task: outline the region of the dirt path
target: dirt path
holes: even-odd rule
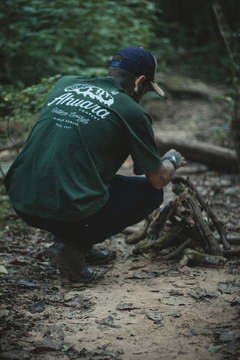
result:
[[[182,360],[203,359],[238,359],[240,355],[239,342],[239,307],[240,301],[239,264],[236,260],[230,262],[222,268],[192,267],[179,268],[177,264],[152,260],[147,257],[131,255],[131,245],[125,246],[124,237],[120,235],[100,246],[106,246],[117,251],[118,257],[104,277],[89,285],[72,284],[58,276],[58,271],[50,267],[43,255],[39,256],[35,260],[12,253],[7,258],[1,254],[2,263],[8,268],[10,274],[4,278],[4,293],[1,297],[1,314],[7,311],[8,316],[2,317],[1,332],[2,359],[110,359],[139,360],[178,359]],[[34,238],[44,248],[50,244],[48,238]],[[25,258],[30,263],[21,265],[12,265]],[[25,241],[23,245],[29,252],[32,241]],[[21,280],[30,282],[40,287],[35,289]],[[39,313],[32,313],[34,304]]]

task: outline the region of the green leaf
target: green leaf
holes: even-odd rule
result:
[[[222,345],[217,345],[219,346],[210,346],[208,349],[208,351],[214,353],[221,349],[222,347]]]
[[[63,345],[61,351],[65,352],[69,350],[70,348],[70,346],[68,345]]]
[[[18,273],[18,270],[14,269],[16,268],[11,268],[10,270],[9,268],[9,273],[13,274]]]
[[[63,43],[64,43],[62,38],[59,38],[57,41],[56,45],[55,46],[55,52],[59,52],[62,48],[63,47]]]

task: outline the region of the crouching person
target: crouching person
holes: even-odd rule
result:
[[[45,251],[60,271],[74,281],[88,283],[94,279],[94,272],[88,265],[108,263],[115,255],[106,251],[98,251],[93,246],[120,232],[125,228],[144,219],[155,209],[159,207],[163,200],[163,187],[171,181],[176,169],[185,165],[185,159],[176,150],[170,150],[161,158],[154,140],[151,118],[138,104],[147,91],[154,91],[161,96],[165,95],[155,82],[156,60],[152,54],[142,48],[130,47],[119,51],[112,59],[107,77],[103,78],[85,78],[77,76],[66,76],[59,80],[49,94],[36,123],[29,136],[22,151],[15,160],[5,178],[5,184],[12,204],[17,214],[30,226],[46,230],[54,235],[54,243]],[[135,175],[146,175],[129,177],[115,175],[129,154],[133,159]]]

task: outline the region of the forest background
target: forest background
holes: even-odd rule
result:
[[[152,52],[156,56],[158,63],[158,71],[164,73],[176,73],[222,86],[228,85],[229,91],[221,100],[225,102],[229,112],[225,125],[217,130],[230,134],[229,128],[237,98],[236,90],[233,83],[239,83],[239,67],[235,64],[233,69],[233,61],[219,29],[218,23],[212,7],[214,1],[206,0],[167,0],[120,0],[116,1],[104,0],[70,0],[66,1],[58,0],[53,1],[41,0],[6,0],[0,3],[0,57],[1,61],[0,74],[0,147],[10,141],[14,142],[27,135],[33,126],[49,91],[62,75],[105,76],[112,56],[120,49],[129,46],[141,46]],[[240,44],[240,0],[218,0],[217,2],[222,8],[225,18],[230,26],[231,37],[235,44]],[[0,187],[2,209],[7,202],[3,183]]]

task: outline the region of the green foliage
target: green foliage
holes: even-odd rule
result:
[[[0,79],[2,83],[14,84],[21,88],[39,82],[42,77],[49,77],[58,73],[67,74],[82,74],[83,69],[89,67],[105,67],[116,51],[127,46],[140,46],[147,47],[154,36],[152,29],[152,21],[156,12],[153,2],[146,0],[121,0],[117,1],[105,0],[70,0],[66,1],[58,0],[53,1],[43,0],[6,0],[0,3],[0,17],[1,21],[0,38],[0,56],[4,66],[0,74]]]
[[[0,16],[1,22],[0,35],[0,55],[3,66],[0,71],[0,106],[0,126],[3,119],[8,125],[17,122],[25,132],[29,132],[46,98],[47,94],[59,77],[59,72],[63,75],[71,74],[86,76],[105,76],[110,58],[121,48],[128,46],[142,46],[151,50],[156,56],[158,60],[158,70],[170,71],[168,67],[180,71],[184,75],[210,81],[224,81],[228,74],[230,79],[234,78],[230,72],[230,61],[219,31],[211,6],[211,1],[185,0],[138,0],[91,0],[87,1],[79,0],[70,0],[66,3],[62,0],[49,1],[45,0],[6,0],[0,3]],[[239,23],[240,11],[240,4],[239,0],[220,1],[227,19],[231,26],[234,39],[238,39],[240,35]],[[3,140],[10,136],[5,127],[5,134],[0,130],[0,134]]]
[[[61,75],[55,75],[57,76],[42,79],[40,84],[30,86],[23,90],[18,90],[11,86],[4,86],[0,85],[0,120],[5,121],[14,121],[22,123],[25,127],[29,127],[32,123],[33,114],[39,113],[46,99],[47,95]]]
[[[63,76],[59,74],[49,78],[43,78],[39,84],[30,86],[22,90],[17,89],[11,85],[0,85],[0,122],[16,123],[21,124],[21,132],[24,133],[24,132],[28,133],[32,127],[45,101],[48,94],[56,82]],[[98,76],[102,76],[106,75],[106,69],[102,68],[88,68],[82,72],[82,75],[87,77]],[[6,130],[4,134],[0,132],[0,144],[4,142],[4,140],[11,138],[10,133],[9,135]]]
[[[0,55],[3,66],[0,72],[0,80],[2,84],[12,84],[20,88],[34,84],[39,83],[43,77],[50,77],[60,73],[64,75],[71,74],[80,75],[88,68],[106,68],[111,57],[121,48],[128,46],[142,46],[156,52],[162,69],[170,65],[182,66],[183,71],[189,75],[213,81],[225,80],[229,67],[229,60],[209,0],[157,0],[91,0],[87,1],[79,0],[49,0],[5,0],[0,3],[0,16],[1,22],[0,35]],[[233,38],[239,39],[240,35],[239,23],[240,11],[240,0],[219,0],[232,30]]]
[[[185,0],[138,0],[91,0],[87,1],[79,0],[70,0],[66,2],[62,0],[49,1],[45,0],[6,0],[0,3],[0,17],[1,21],[0,38],[0,55],[3,66],[0,72],[0,80],[2,84],[12,84],[20,88],[34,84],[39,83],[43,77],[51,77],[59,73],[66,75],[70,74],[81,75],[89,68],[106,68],[111,57],[121,48],[128,46],[142,46],[156,52],[161,69],[171,65],[181,66],[185,74],[206,80],[217,81],[225,79],[228,73],[229,62],[225,47],[221,38],[211,6],[211,1]],[[220,0],[227,18],[232,27],[233,36],[236,40],[240,37],[239,21],[240,13],[239,0],[224,1]]]
[[[231,135],[230,127],[230,123],[228,121],[227,123],[221,126],[213,126],[209,128],[210,132],[212,135],[214,139],[219,145],[229,147],[229,142]]]

